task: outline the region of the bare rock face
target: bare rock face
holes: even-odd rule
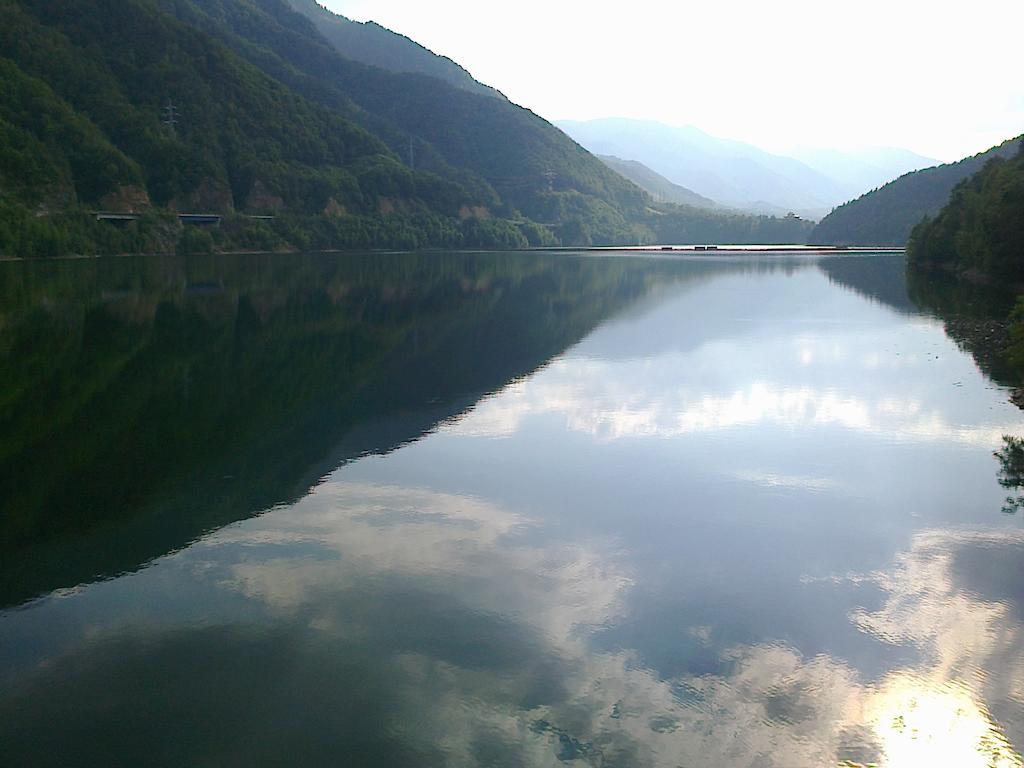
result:
[[[339,218],[345,216],[348,212],[344,205],[337,202],[332,196],[328,201],[323,211],[324,215],[330,218]]]
[[[45,187],[39,192],[39,201],[36,207],[36,214],[42,216],[61,211],[78,203],[77,196],[73,185],[69,183],[56,183]],[[0,198],[7,190],[0,188]]]
[[[147,191],[143,188],[135,185],[123,185],[104,196],[99,202],[102,210],[117,212],[132,213],[148,208],[151,204]]]
[[[266,214],[276,214],[285,208],[284,200],[280,197],[273,194],[261,180],[257,179],[253,184],[246,198],[244,205],[245,209],[253,213]]]
[[[191,193],[171,200],[167,207],[182,213],[206,213],[227,214],[233,212],[234,208],[232,195],[229,185],[224,181],[205,177]]]
[[[406,198],[382,196],[378,198],[377,210],[379,214],[385,216],[397,213],[408,213],[416,211],[416,204]]]
[[[459,218],[464,221],[471,218],[483,220],[491,218],[491,214],[488,208],[484,206],[471,206],[463,205],[459,211]]]

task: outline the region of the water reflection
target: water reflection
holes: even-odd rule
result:
[[[418,437],[513,378],[526,375],[609,316],[663,282],[701,279],[707,268],[676,274],[665,264],[516,255],[349,256],[321,257],[288,254],[204,259],[149,258],[3,265],[0,287],[0,388],[5,393],[0,409],[0,605],[16,603],[52,589],[132,569],[216,527],[297,498],[325,474],[352,457],[388,451]]]
[[[878,692],[882,699],[875,714],[889,761],[895,765],[1021,765],[1021,760],[993,718],[994,714],[1019,744],[1024,724],[1019,706],[1024,692],[1024,643],[1019,586],[1020,567],[1024,559],[1024,538],[1019,531],[1007,532],[934,530],[916,534],[910,550],[898,555],[895,571],[875,576],[889,593],[883,609],[873,613],[861,612],[852,617],[859,627],[889,643],[910,643],[922,649],[929,663],[917,669],[896,671],[887,676]],[[987,585],[972,577],[976,570],[963,566],[979,556],[1002,565],[990,571]],[[991,714],[984,702],[992,702]]]
[[[537,522],[480,500],[420,489],[352,484],[331,481],[292,507],[217,533],[137,576],[114,604],[102,598],[86,618],[59,600],[37,609],[36,632],[63,624],[64,647],[29,652],[0,709],[16,749],[54,739],[58,754],[88,733],[117,734],[119,754],[168,757],[177,753],[178,727],[185,722],[223,758],[223,724],[205,721],[233,711],[235,743],[228,762],[275,762],[289,739],[313,727],[322,728],[320,749],[354,749],[368,765],[408,759],[450,763],[526,764],[737,765],[817,766],[844,762],[892,766],[1018,766],[1022,763],[982,701],[1003,702],[1002,722],[1018,727],[1024,670],[1020,613],[959,582],[956,563],[970,549],[1012,550],[1019,570],[1024,539],[1020,534],[922,532],[890,571],[866,574],[887,592],[883,608],[852,616],[855,625],[886,643],[911,643],[924,649],[926,662],[867,681],[850,665],[825,653],[810,657],[782,644],[726,645],[717,650],[726,671],[718,675],[660,677],[628,651],[593,652],[586,638],[621,615],[634,583],[626,557],[601,541],[534,546],[520,535]],[[713,628],[693,627],[696,642],[714,645]],[[186,594],[174,596],[160,587],[190,581]],[[297,755],[315,761],[325,758],[307,744]],[[53,736],[50,726],[63,712],[69,723]],[[1013,587],[1019,574],[1005,573],[995,583]],[[77,748],[87,758],[104,742]]]
[[[1024,503],[1024,496],[1019,491],[1024,485],[1024,439],[1003,435],[1003,446],[993,454],[1000,464],[998,483],[1012,495],[1006,497],[1003,512],[1014,514]]]
[[[798,429],[835,426],[901,441],[940,441],[989,446],[1016,424],[1011,422],[970,425],[948,423],[942,411],[913,398],[881,395],[873,401],[832,389],[821,390],[756,381],[744,389],[717,395],[690,392],[684,386],[664,392],[638,393],[629,381],[616,380],[605,364],[576,365],[562,363],[551,365],[537,381],[538,386],[513,390],[513,396],[484,402],[473,411],[472,417],[450,425],[449,430],[462,435],[506,437],[515,433],[526,419],[552,414],[562,416],[567,427],[605,440],[650,437],[672,438],[698,432],[713,432],[739,427],[771,426]],[[652,393],[658,399],[644,399]]]
[[[466,400],[453,396],[421,431],[360,456],[348,446],[308,465],[355,457],[292,494],[269,494],[273,508],[231,507],[239,516],[142,568],[0,613],[0,739],[17,763],[110,764],[283,764],[432,765],[838,766],[1019,766],[1024,733],[1024,534],[1018,517],[994,514],[1003,495],[992,457],[1007,435],[1021,434],[1021,418],[934,322],[846,289],[808,263],[776,271],[737,264],[659,264],[624,268],[602,260],[591,264],[625,271],[594,279],[622,298],[560,336],[556,320],[515,325],[518,334],[557,335],[555,352]],[[602,293],[579,289],[588,267],[563,279],[559,294],[586,304]],[[325,445],[363,446],[364,422],[353,417]],[[457,328],[475,339],[494,321],[488,310]],[[536,315],[536,286],[503,291]],[[451,392],[466,392],[464,373],[450,374]]]
[[[1009,342],[1006,319],[1014,306],[1016,295],[1012,286],[999,284],[986,285],[957,280],[948,274],[908,274],[908,292],[915,304],[941,320],[948,335],[962,349],[970,353],[980,368],[990,377],[1004,386],[1019,387],[1024,383],[1021,370],[1015,369],[1001,352]]]

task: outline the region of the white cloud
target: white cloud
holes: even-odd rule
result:
[[[1020,710],[1024,670],[1021,622],[1009,605],[975,594],[956,580],[955,558],[967,547],[1024,547],[1021,532],[932,531],[918,534],[889,571],[849,577],[878,584],[888,596],[880,610],[853,615],[855,625],[886,643],[913,644],[924,652],[919,665],[893,670],[871,683],[844,661],[824,654],[807,658],[788,646],[768,643],[732,646],[721,652],[727,673],[663,679],[630,651],[595,651],[588,641],[589,631],[618,619],[633,582],[610,542],[562,547],[507,538],[532,526],[527,518],[478,499],[426,490],[332,481],[295,506],[208,537],[199,548],[280,542],[288,546],[305,537],[338,557],[285,556],[256,562],[240,557],[221,585],[267,603],[271,610],[304,610],[314,631],[372,646],[383,627],[360,627],[347,612],[335,610],[337,593],[354,590],[371,603],[379,584],[400,577],[419,590],[436,589],[456,598],[471,616],[497,612],[514,620],[507,633],[533,639],[508,670],[467,665],[423,651],[399,651],[389,662],[402,679],[395,728],[411,741],[441,745],[451,761],[472,763],[481,741],[502,743],[531,765],[626,763],[639,766],[691,765],[816,767],[854,761],[891,768],[1021,768],[1022,763],[984,702],[1009,702]],[[714,626],[694,625],[687,633],[707,648],[715,642]],[[558,692],[524,707],[525,691],[541,683]],[[985,673],[999,669],[999,681]],[[558,662],[537,670],[545,659]]]
[[[838,426],[854,431],[907,442],[940,441],[982,446],[998,445],[1003,435],[1017,432],[1019,423],[966,425],[950,423],[938,408],[930,408],[916,398],[885,395],[870,399],[835,389],[760,380],[752,381],[731,392],[697,392],[682,384],[667,388],[650,381],[641,387],[631,384],[639,377],[622,372],[624,364],[604,360],[558,359],[528,383],[517,383],[482,401],[467,414],[441,428],[457,435],[500,437],[514,435],[528,417],[549,414],[561,416],[567,428],[603,440],[642,437],[664,438],[766,424],[790,427]]]

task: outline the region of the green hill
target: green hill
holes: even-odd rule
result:
[[[651,235],[636,223],[649,201],[644,193],[606,167],[545,120],[519,106],[454,87],[434,77],[390,72],[353,61],[318,34],[312,23],[282,0],[257,0],[246,5],[235,0],[211,0],[201,3],[185,0],[160,0],[160,6],[218,38],[264,71],[309,98],[336,109],[348,110],[351,117],[383,139],[408,162],[411,147],[416,168],[427,169],[493,193],[485,213],[513,218],[524,216],[558,230],[563,224],[583,222],[598,241],[631,243]],[[560,233],[571,238],[569,229]]]
[[[951,191],[957,184],[982,168],[988,160],[994,157],[1011,157],[1016,150],[1017,139],[1011,139],[987,151],[955,163],[941,165],[906,174],[891,182],[835,209],[819,223],[810,236],[810,242],[824,245],[903,246],[907,241],[914,226],[925,216],[935,216],[949,200]]]
[[[997,156],[989,159],[982,169],[955,187],[946,206],[934,218],[922,220],[912,231],[908,246],[908,262],[912,268],[938,268],[983,280],[1014,283],[1024,283],[1024,139],[1018,145],[1016,155],[1007,160]]]
[[[420,73],[393,72],[346,57],[342,40],[328,40],[317,27],[338,20],[322,9],[305,9],[324,18],[316,24],[283,0],[0,0],[0,93],[0,252],[19,255],[167,250],[473,247],[509,247],[697,241],[798,242],[806,238],[807,227],[770,217],[721,216],[690,207],[659,204],[541,118],[505,100]],[[212,231],[183,230],[173,211],[211,212],[225,215],[223,226]],[[142,219],[119,227],[94,221],[90,210],[140,211]],[[274,216],[270,221],[254,221],[253,214]]]
[[[238,57],[217,40],[162,13],[146,0],[82,0],[72,3],[43,0],[30,4],[1,0],[4,24],[0,30],[3,128],[6,140],[0,146],[4,246],[17,253],[31,252],[32,229],[16,206],[61,209],[74,205],[122,210],[158,208],[230,214],[236,211],[320,216],[325,210],[348,214],[333,235],[365,245],[375,243],[374,227],[384,242],[402,241],[402,234],[455,220],[461,206],[478,204],[480,198],[430,172],[412,172],[376,137],[339,112],[302,96]],[[68,243],[45,243],[46,248],[128,247],[151,245],[156,226],[140,224],[127,234],[104,225],[90,228],[79,221],[51,221],[56,237],[67,236]],[[384,200],[401,201],[401,214],[385,222],[379,215]],[[169,100],[180,116],[175,127],[162,123]],[[119,242],[88,242],[90,236],[109,236]],[[26,170],[27,156],[40,159]]]
[[[405,36],[394,32],[374,22],[357,22],[332,12],[314,0],[289,0],[292,7],[310,19],[322,36],[336,47],[348,58],[394,72],[420,73],[442,80],[453,86],[472,92],[504,99],[500,92],[475,80],[470,73],[449,58],[436,54]]]
[[[980,367],[1002,385],[1018,388],[1011,399],[1024,408],[1024,343],[1024,169],[1024,140],[1012,158],[990,157],[981,170],[956,185],[946,205],[932,218],[926,218],[913,228],[907,247],[908,280],[914,300],[944,319],[947,333],[972,354]]]

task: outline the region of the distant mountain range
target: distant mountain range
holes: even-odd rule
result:
[[[957,184],[978,172],[992,157],[1010,158],[1016,153],[1021,137],[1007,141],[984,152],[954,163],[944,164],[908,173],[885,185],[838,207],[818,224],[811,234],[811,242],[824,245],[902,246],[906,244],[912,229],[926,216],[935,216],[949,200],[951,192]]]
[[[679,185],[675,184],[638,161],[628,160],[606,155],[596,156],[609,167],[650,194],[655,200],[708,209],[724,209],[721,205],[710,199]]]
[[[841,151],[828,149],[806,150],[795,150],[789,154],[817,171],[846,185],[858,195],[885,184],[906,173],[940,164],[938,160],[899,148],[876,147]]]
[[[832,150],[803,152],[797,158],[773,154],[742,142],[718,138],[691,126],[675,127],[656,122],[617,118],[583,121],[561,121],[556,124],[591,152],[640,162],[673,183],[732,208],[760,213],[780,214],[792,211],[809,218],[820,218],[838,204],[911,170],[932,165],[934,161],[904,150],[880,149],[846,152]]]

